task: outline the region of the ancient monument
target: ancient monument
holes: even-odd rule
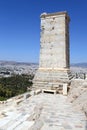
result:
[[[87,77],[84,79],[75,79],[75,77],[70,81],[71,76],[69,66],[69,17],[67,13],[65,12],[60,12],[62,13],[47,14],[45,13],[41,15],[41,42],[40,57],[40,61],[38,70],[34,78],[34,80],[33,89],[37,89],[35,90],[29,91],[26,93],[11,98],[4,101],[0,101],[0,130],[87,130]],[[70,88],[70,90],[67,97],[68,101],[64,95],[67,94],[67,86],[68,86],[71,81]],[[57,94],[52,94],[42,93],[45,92],[49,92],[53,93],[57,92],[63,92],[63,95]],[[60,90],[61,87],[61,91]]]
[[[69,55],[70,57],[69,50],[69,25],[70,19],[67,13],[68,12],[60,12],[56,13],[53,13],[49,14],[45,13],[41,14],[41,30],[40,47],[40,56],[39,67],[37,72],[34,78],[33,84],[33,88],[38,89],[36,88],[45,89],[53,89],[57,88],[58,89],[59,87],[62,88],[63,84],[67,84],[67,86],[70,82],[71,77],[70,68],[69,69],[70,64]]]

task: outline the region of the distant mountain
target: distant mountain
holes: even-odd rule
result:
[[[78,67],[87,68],[87,63],[73,63],[72,62],[71,67]]]
[[[38,63],[32,63],[26,62],[22,62],[10,61],[4,61],[0,60],[0,65],[38,65]]]

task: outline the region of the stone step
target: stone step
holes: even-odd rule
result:
[[[39,80],[42,79],[47,79],[45,78],[51,79],[49,78],[53,79],[58,78],[56,79],[61,78],[67,78],[71,77],[71,75],[67,76],[69,75],[51,75],[53,76],[49,75],[50,76],[43,75],[45,76],[41,75],[40,77],[38,76],[39,77],[34,80],[34,81],[38,79]]]
[[[12,115],[15,116],[11,119],[10,117],[7,123],[6,121],[6,125],[5,123],[2,127],[0,127],[2,130],[12,130],[18,126],[22,124],[21,123],[25,121],[26,119],[27,121],[27,117],[28,119],[30,115],[28,114],[27,113],[24,117],[22,114],[18,114],[18,116],[16,115]],[[1,125],[0,124],[0,126],[1,126]]]
[[[26,121],[24,122],[20,125],[15,128],[14,130],[28,130],[33,126],[35,122],[33,121]]]

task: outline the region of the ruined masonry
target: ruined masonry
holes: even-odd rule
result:
[[[69,50],[69,25],[70,19],[67,13],[68,12],[59,12],[57,13],[53,13],[49,14],[45,13],[41,14],[41,30],[40,47],[40,56],[39,67],[37,72],[34,78],[33,83],[33,88],[36,89],[40,88],[41,89],[57,89],[60,93],[61,91],[59,90],[63,89],[63,83],[65,87],[65,85],[69,85],[71,77],[72,77],[71,75],[69,65],[70,67],[69,55],[70,57]]]

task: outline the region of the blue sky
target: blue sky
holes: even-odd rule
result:
[[[38,62],[39,60],[40,40],[40,14],[44,12],[50,13],[52,12],[67,11],[71,19],[70,26],[70,55],[71,63],[83,62],[87,62],[87,1],[85,0],[0,0],[0,60],[10,60],[14,61],[31,62]]]

